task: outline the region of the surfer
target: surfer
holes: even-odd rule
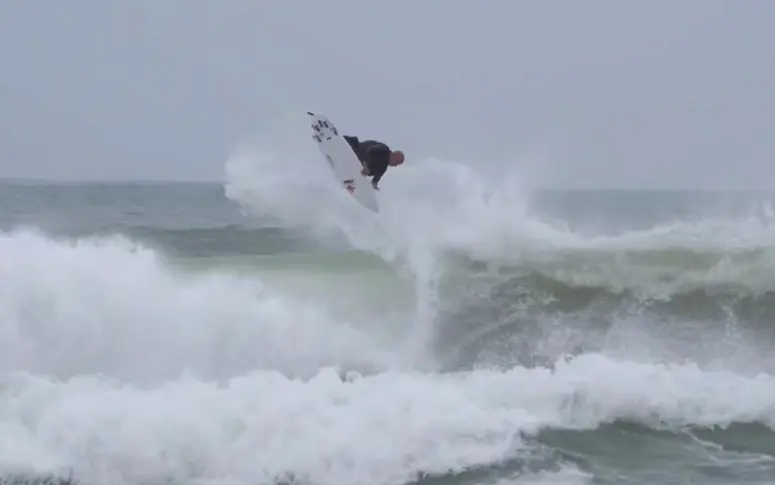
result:
[[[397,150],[393,151],[385,144],[381,142],[372,140],[359,141],[358,136],[350,136],[344,135],[345,139],[351,147],[364,167],[361,172],[365,176],[373,176],[371,183],[375,190],[379,190],[378,183],[387,170],[389,166],[397,166],[402,164],[405,159],[403,152]]]

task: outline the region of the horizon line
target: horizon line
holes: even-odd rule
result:
[[[224,180],[188,179],[86,179],[52,179],[40,177],[0,177],[0,184],[60,185],[138,185],[142,184],[149,185],[223,185],[229,182]],[[532,190],[539,191],[590,192],[715,192],[774,192],[775,188],[702,188],[680,187],[620,187],[537,187]]]

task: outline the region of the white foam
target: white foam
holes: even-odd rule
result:
[[[632,419],[652,425],[723,425],[737,420],[775,425],[774,377],[763,375],[747,377],[724,371],[709,372],[692,365],[676,366],[629,363],[591,354],[558,364],[556,370],[515,368],[506,372],[486,371],[443,375],[402,370],[396,349],[386,349],[366,333],[329,318],[324,310],[274,293],[257,282],[226,274],[176,275],[152,252],[120,239],[94,239],[65,244],[31,233],[0,234],[0,370],[0,474],[53,472],[94,483],[136,484],[170,480],[218,484],[271,484],[279,477],[309,478],[318,484],[404,483],[422,472],[443,474],[502,462],[526,450],[520,436],[547,427],[590,429],[616,419]],[[335,371],[321,367],[351,362],[361,358],[384,372],[344,382]]]
[[[442,375],[388,372],[343,383],[334,372],[322,371],[309,381],[291,380],[277,373],[252,372],[220,386],[213,383],[185,379],[145,389],[88,377],[56,382],[24,374],[5,380],[0,419],[7,438],[0,442],[0,471],[28,471],[45,462],[51,471],[65,473],[68,469],[85,480],[124,484],[171,479],[193,483],[270,484],[277,477],[290,476],[320,484],[402,483],[412,480],[417,472],[446,473],[502,462],[525,449],[519,433],[532,434],[544,427],[589,429],[615,419],[635,420],[652,425],[725,425],[732,421],[761,421],[769,426],[775,425],[775,397],[772,393],[773,376],[746,378],[723,372],[709,373],[692,366],[660,366],[611,361],[601,356],[584,356],[568,363],[560,363],[555,372],[517,368],[507,372],[479,371],[464,374]]]
[[[330,318],[322,306],[289,298],[263,286],[259,280],[226,273],[197,276],[174,274],[154,252],[122,239],[93,239],[66,243],[53,241],[35,233],[13,233],[0,236],[0,370],[16,369],[65,377],[82,373],[102,373],[132,381],[153,381],[174,378],[186,371],[207,378],[229,377],[257,368],[271,368],[290,373],[311,373],[323,365],[366,365],[379,368],[391,359],[385,349],[351,322]]]
[[[531,190],[516,173],[506,172],[493,182],[470,165],[437,159],[415,160],[387,172],[379,195],[381,211],[378,217],[359,209],[335,184],[326,183],[328,173],[312,152],[306,160],[278,158],[260,149],[239,150],[227,163],[227,196],[239,203],[250,213],[277,217],[288,224],[308,227],[322,235],[335,231],[345,234],[354,247],[375,253],[390,261],[412,259],[428,269],[442,252],[454,251],[491,262],[535,265],[550,276],[569,283],[602,286],[613,290],[632,289],[647,297],[666,298],[676,293],[706,286],[735,285],[753,291],[775,289],[775,220],[769,207],[753,207],[747,217],[720,215],[711,211],[688,221],[665,221],[645,230],[629,230],[616,233],[588,230],[584,234],[570,230],[565,222],[540,218],[531,212]],[[639,260],[637,253],[662,251],[667,259],[675,249],[718,254],[693,263],[660,265]],[[302,176],[287,167],[316,167]],[[438,280],[442,269],[434,267],[430,279]],[[288,193],[304,193],[306,197],[289,199]],[[418,277],[418,286],[427,284]]]
[[[724,425],[734,421],[759,421],[775,427],[775,378],[767,375],[748,377],[722,370],[713,372],[691,365],[660,365],[628,362],[590,354],[557,365],[556,370],[515,368],[505,372],[483,370],[443,375],[402,370],[405,349],[392,348],[354,322],[336,320],[321,306],[280,294],[255,279],[228,274],[176,275],[154,252],[122,239],[95,239],[66,244],[32,233],[0,234],[0,473],[56,472],[94,483],[135,484],[169,480],[208,484],[271,484],[279,477],[293,476],[320,484],[405,483],[421,471],[440,474],[499,463],[524,451],[521,433],[531,434],[545,427],[589,429],[617,419],[636,420],[653,426]],[[229,193],[247,206],[322,232],[334,228],[347,234],[354,245],[406,264],[416,280],[418,322],[434,320],[439,249],[462,248],[472,254],[507,254],[517,240],[519,248],[612,247],[609,239],[588,239],[528,217],[517,190],[496,198],[472,170],[459,167],[447,172],[438,161],[390,172],[391,184],[383,183],[384,217],[373,221],[337,193],[301,201],[296,191],[240,163]],[[326,365],[348,366],[365,363],[384,372],[344,382]],[[434,176],[453,178],[424,193],[411,187]],[[418,348],[432,337],[432,327],[416,327]],[[306,184],[302,170],[296,182]]]

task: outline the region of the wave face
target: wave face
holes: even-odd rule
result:
[[[390,172],[382,185],[380,217],[362,211],[344,195],[295,162],[252,151],[238,152],[228,161],[226,186],[145,184],[3,185],[0,200],[0,473],[7,482],[266,484],[347,484],[656,483],[768,483],[775,474],[775,329],[775,227],[770,194],[724,194],[677,192],[530,192],[515,177],[503,176],[497,184],[461,164],[430,160]]]

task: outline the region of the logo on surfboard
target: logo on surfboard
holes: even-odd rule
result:
[[[343,181],[345,187],[347,191],[353,194],[356,188],[354,181],[355,180],[349,179]]]
[[[318,119],[316,122],[310,125],[314,132],[313,137],[319,144],[324,137],[326,140],[330,140],[333,136],[337,136],[339,135],[338,131],[334,125],[329,121],[325,119]],[[313,114],[308,112],[311,116]]]

